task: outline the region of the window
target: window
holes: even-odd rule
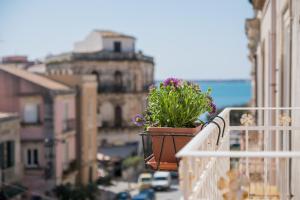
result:
[[[39,108],[38,104],[33,103],[29,103],[24,106],[23,118],[23,122],[26,123],[38,123],[39,121]]]
[[[117,41],[115,41],[114,44],[114,52],[121,52],[121,42]]]
[[[121,127],[122,125],[122,110],[121,105],[120,107],[119,105],[115,107],[115,126],[117,127]]]
[[[27,166],[30,167],[38,166],[39,162],[38,151],[38,149],[27,149],[27,158],[26,163],[27,161]]]
[[[65,102],[64,105],[63,120],[63,128],[64,132],[66,129],[67,131],[69,127],[68,126],[68,120],[69,106],[67,102]]]
[[[93,127],[94,123],[94,114],[93,116],[94,112],[94,103],[93,99],[91,99],[89,100],[88,109],[88,122],[89,128],[92,127]]]
[[[4,143],[0,143],[0,169],[4,169],[5,168],[5,164],[4,151]]]
[[[120,71],[116,71],[114,75],[114,81],[115,91],[122,91],[123,87],[123,76],[121,72]]]
[[[34,165],[38,165],[38,151],[39,150],[35,149],[33,151],[33,161]]]
[[[97,71],[92,71],[92,75],[95,75],[96,76],[97,86],[97,92],[100,93],[101,89],[101,77],[99,72]]]
[[[63,158],[63,167],[65,171],[69,166],[69,145],[67,141],[64,142]]]
[[[6,150],[7,154],[6,152],[7,161],[6,159],[7,165],[7,167],[11,167],[14,166],[14,148],[15,144],[14,146],[14,141],[8,141],[6,144]]]
[[[0,168],[3,169],[9,168],[14,166],[15,156],[15,145],[14,141],[6,141],[8,142],[0,143],[0,164],[1,162]]]
[[[90,165],[89,170],[89,182],[92,183],[93,181],[93,169]]]

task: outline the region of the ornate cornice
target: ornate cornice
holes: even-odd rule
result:
[[[252,7],[256,10],[262,10],[266,1],[267,0],[249,0],[249,2],[254,6]]]
[[[245,32],[249,41],[248,43],[248,47],[250,51],[250,53],[252,53],[254,54],[255,52],[260,39],[260,20],[257,18],[252,18],[250,19],[246,19],[245,28]]]

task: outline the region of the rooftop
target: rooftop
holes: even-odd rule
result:
[[[81,53],[76,53],[72,52],[60,54],[55,56],[51,56],[46,58],[46,64],[54,63],[67,62],[76,60],[79,61],[109,61],[107,60],[122,61],[126,60],[135,61],[142,61],[147,62],[154,63],[154,61],[153,57],[147,56],[140,52],[137,53],[133,52],[122,52],[122,53],[107,51],[97,51],[99,52]]]
[[[94,30],[94,31],[98,33],[103,37],[121,37],[135,39],[135,37],[128,35],[122,33],[109,30],[105,30],[98,29]]]
[[[38,85],[42,87],[50,90],[61,91],[67,91],[72,89],[67,86],[62,84],[47,78],[43,76],[37,75],[15,67],[0,65],[0,70],[23,79],[32,83]]]

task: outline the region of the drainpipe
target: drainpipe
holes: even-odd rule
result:
[[[270,43],[269,49],[271,46],[270,53],[270,57],[269,61],[270,63],[269,67],[270,66],[269,85],[270,90],[269,94],[270,96],[269,103],[268,101],[270,107],[275,107],[276,105],[276,21],[277,23],[276,14],[276,4],[277,0],[273,0],[270,2],[271,10],[271,22],[270,41],[271,45]],[[269,139],[269,150],[273,150],[273,148],[275,148],[276,141],[275,134],[268,135]],[[276,122],[276,115],[272,115],[272,113],[268,111],[268,120],[270,124],[275,124]],[[270,173],[271,182],[274,183],[276,182],[276,172],[275,174],[273,170],[270,170],[271,175]],[[273,133],[272,129],[270,132]]]
[[[293,33],[292,35],[293,29],[293,17],[292,4],[292,0],[289,0],[289,4],[290,20],[290,42],[289,40],[290,46],[289,44],[290,52],[290,57],[289,55],[290,63],[290,68],[289,79],[290,83],[289,84],[291,88],[292,86],[292,76],[291,78],[292,70],[292,41]],[[289,158],[289,197],[292,199],[294,196],[292,190],[292,158]],[[292,136],[293,135],[289,134],[289,150],[292,151]],[[290,100],[289,104],[292,105],[292,101],[291,94],[293,92],[290,92]]]
[[[271,58],[271,80],[270,84],[271,90],[271,107],[275,107],[276,105],[276,66],[276,1],[278,0],[273,0],[271,6],[272,4],[272,11],[271,16],[272,16],[271,40],[271,48],[272,46],[271,53],[272,57]],[[275,121],[275,114],[272,120],[274,123]]]

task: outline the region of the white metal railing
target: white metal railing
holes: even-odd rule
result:
[[[218,127],[215,123],[210,123],[185,146],[176,156],[181,158],[179,170],[180,183],[183,199],[196,200],[204,199],[215,200],[223,199],[224,196],[237,195],[245,195],[249,199],[292,199],[292,196],[300,198],[297,194],[297,188],[296,184],[299,180],[292,179],[293,168],[300,167],[299,161],[300,155],[300,108],[226,108],[219,114],[220,118],[213,119],[224,133],[223,137],[221,137],[218,146],[216,143],[220,131]],[[233,133],[238,134],[239,138],[239,149],[230,148],[230,140]],[[247,181],[236,180],[236,184],[240,184],[233,189],[229,186],[233,176],[236,179],[242,179]],[[225,122],[225,128],[221,119],[222,117]],[[235,177],[231,174],[239,174]]]

